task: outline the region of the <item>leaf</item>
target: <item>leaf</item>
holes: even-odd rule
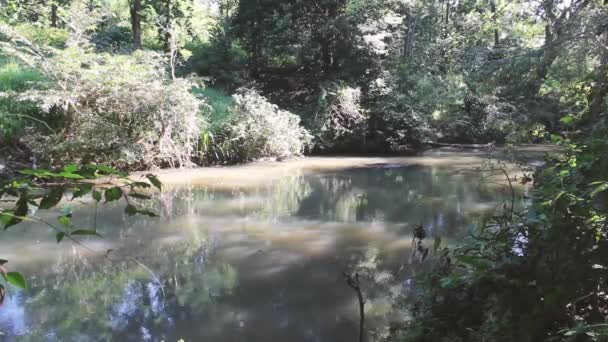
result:
[[[113,187],[105,191],[104,196],[107,204],[109,202],[115,201],[121,198],[123,193],[122,192],[121,188],[117,187]]]
[[[82,197],[87,194],[90,193],[93,187],[92,184],[79,184],[77,189],[73,192],[73,195],[72,200],[76,198]]]
[[[24,217],[27,216],[28,211],[28,207],[27,192],[23,192],[20,197],[16,204],[15,210],[11,214],[11,219],[5,224],[4,228],[5,230],[12,226],[22,222]]]
[[[70,218],[67,216],[60,216],[58,219],[59,223],[63,225],[65,227],[70,227],[72,226],[72,222]]]
[[[27,170],[22,170],[18,172],[24,175],[31,176],[39,178],[48,178],[55,177],[58,175],[54,173],[47,170],[41,169],[35,169],[37,170],[29,169],[25,169]]]
[[[570,115],[562,117],[559,121],[568,126],[569,126],[574,122],[574,118],[571,116]]]
[[[136,187],[146,188],[150,188],[152,186],[149,183],[145,182],[134,182],[131,187],[133,188]]]
[[[147,215],[145,216],[153,217],[157,217],[159,216],[155,213],[151,211],[147,210],[138,210],[138,214]]]
[[[469,255],[459,255],[455,257],[459,262],[465,265],[467,265],[477,270],[484,270],[490,268],[491,264],[488,260],[486,260],[476,257]]]
[[[1,266],[7,263],[9,261],[5,259],[0,259],[0,266]]]
[[[9,212],[0,212],[0,224],[4,225],[8,224],[13,217],[13,215],[8,213]]]
[[[442,239],[440,236],[436,235],[434,238],[434,246],[433,250],[436,252],[438,251],[441,245]]]
[[[147,179],[160,191],[162,191],[162,184],[156,176],[152,174],[148,174],[147,176],[146,174]]]
[[[26,289],[26,281],[24,277],[20,273],[16,272],[8,272],[6,275],[8,283],[14,286],[22,289]]]
[[[97,191],[94,191],[92,197],[93,195],[93,199],[97,202],[100,202],[102,197],[102,196],[101,192]]]
[[[595,182],[597,183],[592,183],[592,185],[597,185],[589,194],[590,197],[593,198],[598,195],[598,194],[607,190],[608,190],[608,182]]]
[[[151,196],[137,193],[131,193],[127,196],[131,197],[144,200],[148,200],[151,199]]]
[[[80,175],[71,173],[69,173],[61,172],[63,173],[59,173],[58,176],[68,179],[84,179],[84,177]]]
[[[57,244],[58,243],[60,243],[63,239],[65,237],[65,233],[63,232],[58,232],[56,235]]]
[[[38,204],[39,209],[49,209],[54,207],[61,201],[62,197],[63,199],[64,189],[60,187],[54,189],[46,196],[42,199],[39,205]]]
[[[138,212],[137,208],[134,206],[129,204],[125,209],[125,213],[129,216],[133,216],[137,214]]]
[[[79,169],[77,165],[71,164],[72,165],[68,165],[63,168],[63,172],[65,173],[72,174],[77,171]]]
[[[101,237],[101,236],[97,231],[93,230],[75,230],[69,234],[70,236],[77,235],[85,235]]]

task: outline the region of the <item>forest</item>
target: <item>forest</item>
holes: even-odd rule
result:
[[[312,157],[409,158],[437,148],[516,151],[519,146],[551,146],[559,150],[518,174],[499,162],[485,163],[474,171],[506,178],[508,194],[503,210],[479,218],[466,212],[467,231],[457,242],[445,244],[420,217],[419,226],[390,206],[415,192],[439,195],[421,185],[387,199],[372,190],[352,197],[357,223],[383,211],[385,220],[412,223],[412,248],[424,255],[403,293],[391,297],[389,305],[407,313],[406,317],[394,319],[383,335],[363,331],[364,301],[361,297],[361,341],[608,341],[608,177],[608,0],[0,0],[0,221],[9,232],[33,220],[54,229],[50,241],[77,245],[103,238],[97,228],[97,204],[125,201],[125,215],[158,221],[154,192],[164,190],[162,171],[186,168],[232,170],[229,166],[261,161],[283,163]],[[432,178],[457,196],[473,196],[445,174],[405,171],[379,182],[360,176],[355,169],[331,181],[297,178],[299,193],[272,195],[271,210],[309,219],[306,209],[320,205],[313,218],[335,222],[334,210],[350,216],[345,204],[326,194],[343,195],[359,184],[396,190],[407,178],[422,184]],[[14,270],[0,258],[0,271],[6,283],[0,290],[1,300],[17,289],[35,285],[35,273],[27,266]],[[62,203],[67,198],[88,198],[95,205],[94,228],[81,229]],[[215,275],[234,292],[236,272],[223,261]],[[180,293],[179,277],[165,281],[150,270],[162,291]],[[349,287],[370,296],[358,274],[345,276]],[[57,225],[36,216],[38,211],[61,210]],[[452,214],[452,198],[442,193],[445,213],[433,225]],[[76,335],[58,328],[54,340],[73,340]],[[92,182],[103,177],[120,181],[106,188]],[[162,332],[168,325],[153,332],[149,341],[173,337]],[[106,335],[107,340],[146,340],[127,335]],[[190,273],[182,283],[207,282]],[[326,337],[322,340],[353,341],[355,337]],[[198,333],[179,335],[174,336],[197,341]],[[191,245],[183,259],[197,259]],[[249,335],[243,340],[262,341],[261,335]],[[144,181],[133,180],[128,173],[144,175]],[[189,299],[197,302],[195,285]],[[0,318],[0,331],[10,330]],[[217,200],[205,191],[203,200]],[[205,288],[212,303],[214,290]],[[118,294],[120,285],[106,288]],[[495,199],[503,195],[480,193]],[[165,263],[162,272],[174,272]],[[230,195],[219,190],[217,198]],[[133,256],[139,266],[149,268]]]

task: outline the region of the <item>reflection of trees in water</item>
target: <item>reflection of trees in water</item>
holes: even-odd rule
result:
[[[440,169],[424,167],[409,167],[407,168],[360,168],[337,173],[320,175],[309,179],[312,190],[309,196],[303,199],[296,214],[304,218],[346,221],[379,221],[421,223],[427,228],[440,234],[453,233],[450,229],[455,229],[463,224],[465,212],[478,203],[494,201],[495,193],[483,187],[478,187],[476,179],[457,176]]]
[[[185,316],[203,317],[216,297],[229,293],[237,284],[237,270],[224,262],[212,262],[213,245],[202,239],[191,240],[145,250],[141,260],[161,279],[163,290],[145,269],[133,262],[111,262],[94,258],[65,258],[49,269],[39,272],[30,282],[29,299],[23,303],[31,332],[22,339],[31,341],[76,339],[91,340],[146,340],[148,336],[176,339],[180,330],[185,331],[193,328],[180,326]]]
[[[161,198],[163,212],[171,217],[187,214],[252,216],[264,219],[287,219],[296,217],[315,220],[351,222],[381,221],[423,224],[429,232],[444,235],[452,235],[465,224],[465,218],[480,208],[490,207],[503,197],[498,190],[479,185],[479,175],[456,175],[444,169],[418,166],[402,167],[377,167],[360,168],[310,175],[300,173],[280,178],[272,184],[243,190],[227,190],[215,191],[205,188],[189,188],[165,192]]]

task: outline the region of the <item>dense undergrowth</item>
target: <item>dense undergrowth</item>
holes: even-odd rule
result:
[[[169,5],[157,0],[148,3],[104,0],[60,2],[51,6],[9,0],[0,13],[3,49],[0,53],[0,139],[14,157],[54,165],[83,161],[105,162],[124,169],[232,163],[267,157],[282,159],[305,153],[395,153],[414,150],[432,142],[463,143],[507,143],[540,142],[571,127],[560,119],[568,115],[574,120],[593,96],[597,62],[602,54],[584,27],[601,27],[604,9],[584,1],[565,8],[557,0],[535,5],[544,21],[536,23],[532,9],[507,2],[491,21],[491,7],[478,2],[439,4],[428,1],[407,4],[400,1],[330,1],[320,7],[289,1],[275,7],[272,0],[260,5],[219,0],[212,5],[184,0]],[[541,32],[547,33],[543,45],[536,43]],[[583,34],[586,44],[570,39]],[[561,19],[554,14],[561,11],[569,15]]]
[[[0,174],[6,169],[5,159],[17,160],[16,166],[40,166],[75,177],[67,164],[110,165],[123,170],[246,162],[261,158],[284,159],[309,153],[395,153],[419,148],[431,142],[458,143],[522,143],[551,141],[565,146],[567,153],[552,159],[535,173],[532,204],[525,212],[506,212],[479,225],[461,247],[446,250],[438,245],[431,259],[432,271],[415,279],[406,305],[413,318],[395,329],[393,339],[408,341],[579,341],[607,339],[608,301],[606,295],[608,183],[606,100],[608,89],[608,8],[603,0],[494,1],[371,1],[353,0],[301,1],[292,0],[240,1],[171,1],[141,0],[43,1],[0,0]],[[28,211],[25,200],[18,210]]]

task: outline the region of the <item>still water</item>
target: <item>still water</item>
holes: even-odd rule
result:
[[[11,260],[10,267],[25,273],[29,283],[28,291],[11,290],[0,310],[0,329],[6,341],[291,341],[355,341],[357,337],[358,307],[356,293],[346,285],[343,272],[359,272],[367,299],[366,314],[369,340],[376,340],[385,334],[390,324],[406,320],[408,315],[390,305],[408,286],[411,274],[424,267],[424,263],[412,256],[412,229],[419,223],[428,231],[430,246],[434,237],[441,237],[443,246],[452,244],[478,221],[500,210],[510,197],[503,187],[504,180],[480,181],[480,174],[458,172],[484,163],[485,153],[432,151],[421,156],[406,158],[310,158],[282,163],[257,163],[239,167],[160,172],[165,188],[151,205],[161,218],[126,217],[123,204],[100,206],[96,216],[90,203],[65,203],[73,208],[76,225],[89,228],[95,221],[104,238],[83,239],[86,249],[65,242],[56,245],[53,232],[42,226],[22,224],[4,233],[0,244],[3,258]],[[527,189],[517,188],[518,198]],[[42,213],[52,219],[57,213]]]

